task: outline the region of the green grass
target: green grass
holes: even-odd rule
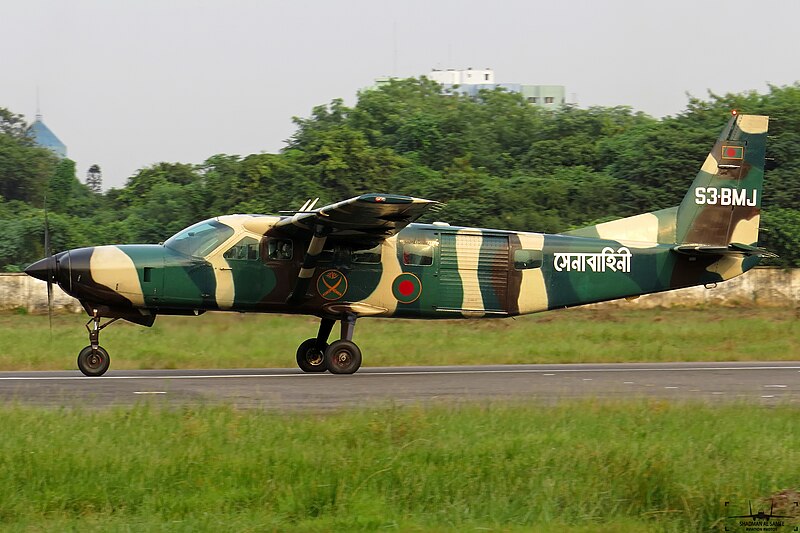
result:
[[[517,403],[490,403],[429,408],[381,408],[323,414],[278,414],[221,407],[162,410],[145,404],[134,408],[91,411],[4,406],[0,412],[0,531],[374,531],[525,531],[624,532],[655,531],[676,532],[721,530],[727,500],[735,503],[732,515],[780,491],[789,490],[793,498],[800,479],[800,428],[796,407],[716,406],[639,400],[627,402],[579,401],[546,406]]]
[[[758,360],[800,360],[800,322],[796,309],[730,308],[639,310],[597,308],[564,310],[523,317],[513,320],[433,321],[385,319],[359,319],[355,339],[364,352],[364,366],[529,363]],[[197,317],[159,317],[151,329],[119,321],[101,332],[101,344],[110,351],[113,369],[293,367],[296,348],[305,339],[316,335],[318,319],[298,316],[211,313]],[[0,315],[0,370],[73,369],[78,351],[88,343],[83,315],[59,315],[54,318],[51,338],[46,316]],[[331,338],[339,334],[337,325]]]

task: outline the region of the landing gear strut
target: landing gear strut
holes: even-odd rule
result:
[[[90,345],[82,349],[79,354],[77,360],[78,367],[85,376],[92,377],[97,377],[101,376],[108,370],[110,363],[110,358],[108,352],[99,345],[99,335],[100,331],[120,318],[113,318],[104,324],[100,324],[100,317],[96,310],[93,317],[85,324],[88,332]]]
[[[297,364],[304,372],[323,372],[327,370],[335,374],[352,374],[358,370],[362,361],[361,351],[352,340],[356,319],[354,315],[348,315],[341,320],[341,339],[328,345],[327,341],[332,330],[335,320],[327,318],[322,319],[317,337],[306,340],[299,347],[297,353]]]

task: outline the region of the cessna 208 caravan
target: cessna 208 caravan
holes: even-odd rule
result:
[[[768,121],[766,116],[732,114],[679,206],[552,235],[526,232],[412,223],[438,202],[394,194],[367,194],[316,209],[310,201],[299,210],[279,215],[228,215],[202,221],[174,235],[161,245],[121,245],[71,249],[40,260],[25,270],[29,275],[58,285],[81,302],[91,319],[86,325],[90,342],[78,355],[78,367],[86,376],[100,376],[109,368],[109,354],[99,344],[100,330],[119,318],[150,327],[158,315],[198,315],[208,310],[305,314],[320,317],[318,335],[301,343],[295,357],[303,372],[355,373],[362,361],[362,353],[352,339],[358,317],[387,317],[433,319],[506,317],[723,281],[742,274],[772,254],[757,246]],[[341,321],[341,339],[327,343],[336,321]]]

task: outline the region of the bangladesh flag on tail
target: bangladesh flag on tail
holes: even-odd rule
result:
[[[727,159],[731,159],[742,160],[744,155],[744,146],[724,145],[722,147],[722,158]]]

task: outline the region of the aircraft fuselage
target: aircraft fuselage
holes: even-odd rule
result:
[[[511,316],[725,280],[718,257],[698,258],[675,254],[672,245],[414,223],[394,236],[365,251],[332,242],[321,255],[305,298],[297,306],[286,302],[301,269],[307,243],[267,228],[264,235],[248,230],[253,220],[266,223],[263,216],[233,215],[214,219],[230,233],[203,256],[187,255],[168,245],[122,245],[75,249],[57,255],[56,280],[64,290],[104,316],[146,314],[186,314],[211,310],[296,313],[337,318],[343,315],[418,318],[463,318]],[[736,274],[753,266],[740,259]]]

